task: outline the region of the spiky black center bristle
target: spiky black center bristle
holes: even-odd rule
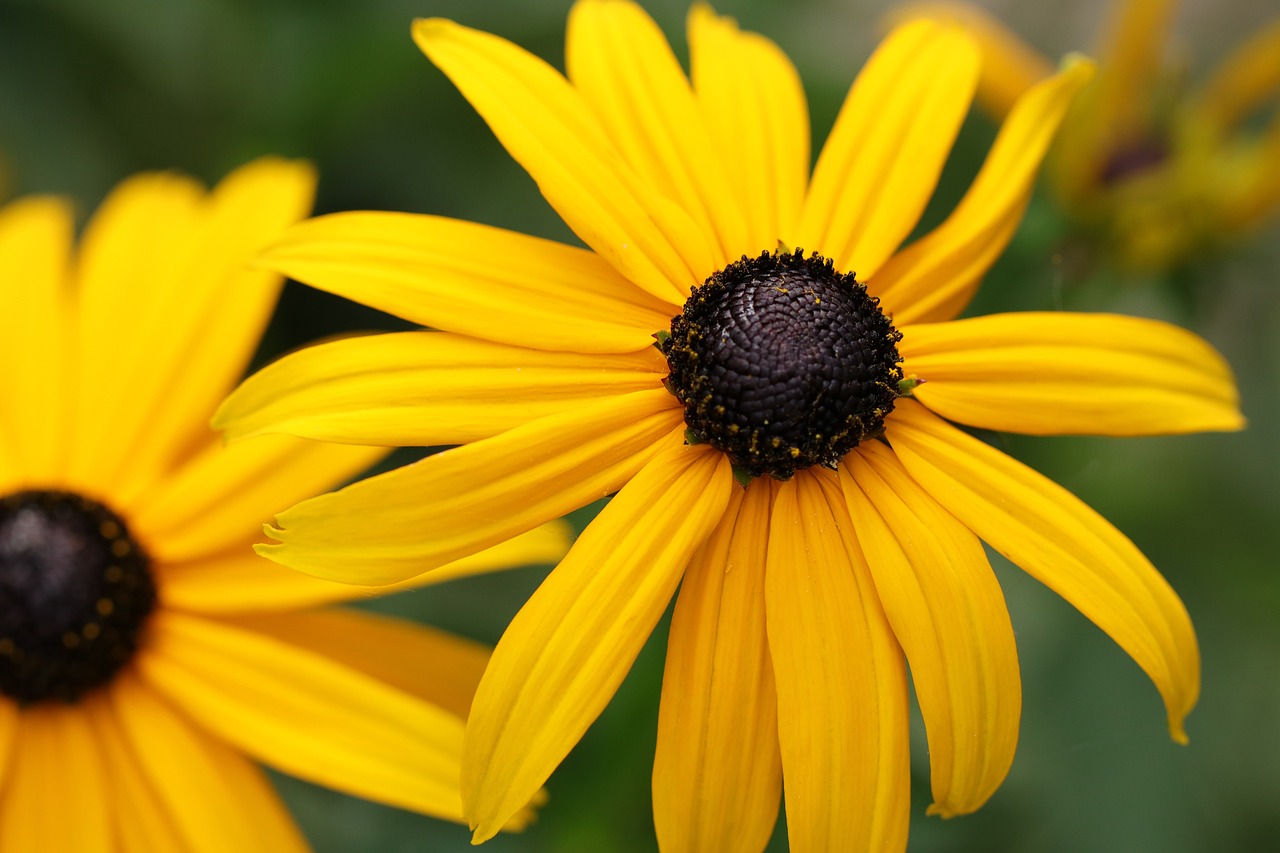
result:
[[[817,465],[834,466],[860,441],[881,434],[885,417],[892,410],[903,375],[896,345],[901,336],[853,273],[835,272],[832,262],[815,253],[807,257],[798,249],[793,252],[767,252],[732,263],[695,288],[660,345],[670,367],[668,387],[684,406],[686,424],[693,436],[723,451],[737,468],[751,475],[788,479],[798,470]]]
[[[122,519],[104,505],[79,495],[60,491],[25,491],[0,497],[0,692],[24,704],[53,700],[70,702],[110,680],[136,651],[142,626],[155,605],[156,593],[146,554],[131,537]]]

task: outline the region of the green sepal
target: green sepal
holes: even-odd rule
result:
[[[748,470],[737,465],[732,465],[732,473],[734,478],[741,486],[745,488],[749,486],[754,477]]]
[[[661,351],[666,342],[672,337],[668,330],[661,330],[651,335],[655,340],[654,347]]]
[[[691,429],[686,428],[684,435],[686,444],[692,446],[698,445],[706,443],[705,439]]]
[[[897,387],[897,396],[904,397],[912,398],[914,389],[925,382],[925,380],[918,378],[913,375],[900,380]]]

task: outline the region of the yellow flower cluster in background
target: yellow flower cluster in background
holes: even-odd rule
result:
[[[1063,125],[1047,168],[1053,190],[1071,216],[1097,234],[1119,263],[1140,270],[1167,270],[1200,254],[1255,231],[1280,209],[1280,42],[1280,17],[1250,37],[1204,81],[1190,88],[1169,61],[1167,47],[1177,4],[1171,0],[1115,0],[1113,18],[1097,48],[1098,74],[1094,83],[1080,96]],[[928,16],[960,23],[978,40],[985,57],[979,100],[996,118],[1005,115],[1018,95],[1053,72],[1053,65],[980,7],[954,2],[930,2],[897,9],[894,18]]]

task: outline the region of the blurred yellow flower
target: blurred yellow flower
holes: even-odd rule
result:
[[[206,425],[215,405],[243,372],[275,304],[280,276],[247,267],[247,260],[309,210],[315,177],[306,164],[264,158],[231,174],[210,193],[184,176],[146,173],[124,182],[108,197],[73,250],[71,206],[57,197],[30,197],[0,208],[0,402],[0,849],[7,851],[296,851],[307,846],[254,759],[316,783],[425,814],[458,820],[463,720],[488,654],[477,644],[406,622],[320,606],[370,596],[375,591],[310,579],[259,558],[250,549],[273,510],[350,479],[386,451],[277,438],[227,448]],[[568,544],[565,528],[553,524],[432,574],[429,580],[559,558]]]
[[[1003,781],[1014,756],[1022,701],[1010,616],[979,537],[1063,595],[1112,636],[1156,682],[1176,740],[1199,691],[1199,658],[1191,622],[1175,593],[1131,542],[1071,494],[948,422],[1020,432],[1128,435],[1241,427],[1231,370],[1204,340],[1165,324],[1125,316],[1029,313],[955,320],[1018,226],[1043,155],[1072,98],[1092,76],[1091,64],[1075,60],[1018,99],[966,197],[938,228],[903,248],[931,195],[979,81],[980,51],[959,28],[920,20],[893,31],[858,75],[811,174],[808,106],[797,72],[777,45],[696,4],[688,21],[692,73],[687,77],[662,32],[638,5],[622,0],[579,0],[568,17],[566,76],[509,41],[441,19],[417,21],[413,33],[590,250],[451,219],[391,213],[342,213],[299,224],[264,255],[270,268],[436,329],[340,341],[293,354],[247,379],[214,419],[235,438],[274,432],[349,442],[463,445],[284,511],[261,552],[293,568],[346,582],[387,583],[480,549],[617,491],[507,629],[478,689],[467,728],[462,796],[478,842],[490,837],[543,783],[606,705],[678,589],[662,692],[653,791],[656,832],[663,851],[762,850],[784,801],[792,851],[902,850],[909,822],[907,665],[926,721],[934,812],[949,816],[977,810]]]
[[[1116,0],[1112,22],[1098,47],[1099,68],[1096,80],[1076,101],[1061,130],[1047,169],[1056,195],[1070,215],[1101,238],[1120,263],[1143,271],[1171,269],[1201,252],[1254,231],[1280,208],[1280,59],[1280,17],[1247,40],[1202,84],[1188,90],[1180,74],[1168,65],[1165,49],[1176,4],[1171,0]],[[979,99],[994,116],[1003,117],[1021,92],[1053,73],[1052,65],[979,7],[957,2],[912,3],[894,13],[894,19],[928,16],[960,23],[977,38],[985,54]],[[1261,128],[1257,120],[1268,113],[1272,116]]]

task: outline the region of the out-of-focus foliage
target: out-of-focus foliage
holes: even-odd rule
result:
[[[989,276],[972,313],[1017,309],[1111,310],[1170,319],[1199,331],[1227,354],[1237,370],[1250,427],[1244,434],[1131,439],[989,437],[1080,495],[1135,540],[1182,595],[1196,623],[1204,655],[1204,695],[1189,721],[1190,747],[1171,745],[1156,692],[1122,652],[1058,598],[997,559],[1018,636],[1026,698],[1019,753],[1007,783],[977,815],[946,821],[927,817],[927,756],[918,720],[911,850],[1144,853],[1273,850],[1280,833],[1280,458],[1280,247],[1274,226],[1251,245],[1183,269],[1176,278],[1103,276],[1082,265],[1051,205],[1037,200],[1009,251]],[[408,24],[414,16],[443,15],[506,36],[560,65],[568,0],[534,4],[479,0],[144,0],[115,4],[76,0],[0,0],[0,144],[10,192],[67,192],[88,211],[117,179],[141,169],[173,166],[210,179],[261,153],[313,158],[322,174],[318,211],[387,208],[457,216],[567,240],[572,237],[458,94],[411,44]],[[538,824],[522,835],[498,837],[486,846],[495,851],[654,850],[648,792],[663,654],[661,628],[613,703],[549,783],[550,799]],[[795,60],[808,86],[816,138],[824,137],[853,74],[876,42],[884,2],[727,0],[716,7],[777,40]],[[320,853],[471,849],[464,829],[280,779],[285,795]],[[376,605],[492,642],[540,579],[531,569],[412,593]],[[261,356],[265,359],[320,335],[397,325],[373,312],[291,285]],[[1001,6],[1038,49],[1052,56],[1088,45],[1104,11],[1101,3]],[[1197,56],[1210,63],[1264,19],[1253,3],[1191,4],[1184,12]],[[995,131],[976,114],[966,126],[928,222],[959,198]],[[663,0],[645,4],[681,46],[685,2]],[[786,849],[781,830],[772,849]]]

